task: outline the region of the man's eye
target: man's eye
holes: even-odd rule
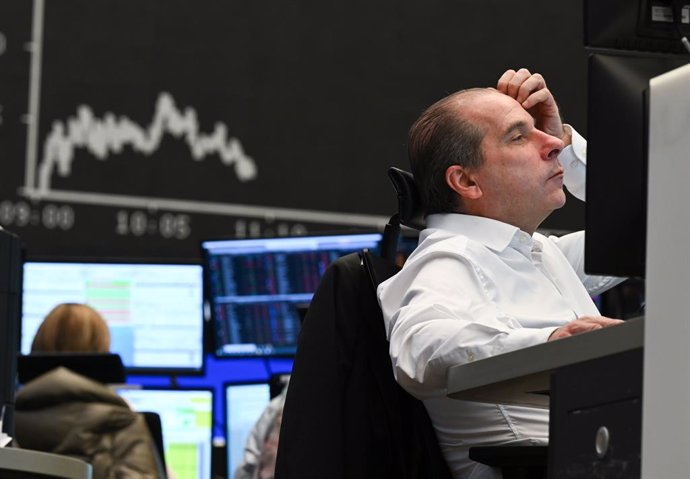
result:
[[[517,142],[521,141],[524,137],[524,136],[520,134],[521,135],[517,135],[512,138],[511,141],[516,142]]]

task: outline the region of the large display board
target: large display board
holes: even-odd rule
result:
[[[264,2],[164,0],[1,0],[0,5],[0,151],[4,160],[0,183],[0,224],[11,227],[25,239],[31,255],[152,257],[157,256],[197,257],[199,238],[227,236],[249,237],[294,234],[344,227],[381,225],[395,208],[395,197],[385,174],[388,165],[406,166],[406,131],[423,108],[448,93],[464,87],[493,84],[505,68],[524,66],[546,75],[567,119],[584,130],[585,66],[581,43],[581,4],[532,0],[528,2],[434,0],[430,1]],[[577,215],[553,223],[553,227],[576,228],[582,225]]]

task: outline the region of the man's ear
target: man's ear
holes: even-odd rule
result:
[[[466,169],[459,165],[453,165],[448,167],[445,173],[445,180],[449,187],[457,193],[461,198],[473,200],[480,198],[483,194],[480,187],[476,182],[473,174]]]

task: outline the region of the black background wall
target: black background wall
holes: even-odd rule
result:
[[[585,133],[586,64],[582,41],[582,1],[426,0],[248,1],[180,0],[0,0],[0,146],[0,223],[18,233],[26,241],[29,256],[197,257],[200,238],[292,234],[328,229],[379,226],[397,205],[385,173],[388,165],[407,166],[405,141],[408,127],[426,105],[464,86],[492,86],[505,68],[525,66],[544,75],[559,102],[565,119]],[[575,229],[583,227],[583,209],[573,198],[543,226],[552,229]]]

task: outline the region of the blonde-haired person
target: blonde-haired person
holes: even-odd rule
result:
[[[32,345],[32,352],[94,352],[105,353],[110,351],[110,332],[107,324],[99,312],[86,304],[64,303],[57,306],[49,312],[40,326],[34,338]]]
[[[93,465],[93,479],[116,479],[124,477],[135,479],[164,479],[166,475],[143,416],[132,411],[126,402],[107,386],[75,373],[62,366],[32,380],[18,392],[15,403],[16,411],[15,435],[19,444],[25,448],[79,457]],[[32,346],[33,353],[104,353],[109,351],[110,335],[107,323],[97,311],[87,305],[66,303],[57,306],[48,314],[36,333]]]

